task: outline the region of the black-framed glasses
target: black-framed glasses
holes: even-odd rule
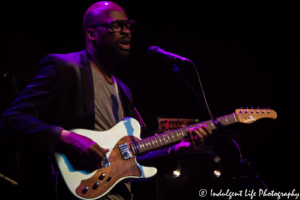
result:
[[[113,32],[121,32],[124,26],[132,33],[135,29],[136,24],[134,20],[116,20],[114,21],[102,23],[98,23],[90,25],[89,29],[90,28],[94,28],[100,26],[102,26],[108,28]]]

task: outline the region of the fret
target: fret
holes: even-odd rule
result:
[[[140,143],[139,141],[139,145],[138,143],[140,149],[143,151],[147,151],[146,150],[144,146],[142,140]]]
[[[167,143],[169,143],[167,138],[166,137],[166,133],[164,136],[166,144]]]
[[[143,141],[143,146],[147,152],[148,149],[148,145],[147,147],[146,141]]]
[[[142,139],[140,142],[139,140],[139,146],[142,151],[146,151],[146,150],[143,144],[143,143]]]
[[[173,135],[173,133],[170,133],[169,135],[170,141],[175,142],[174,138],[172,137]]]
[[[168,137],[168,132],[164,134],[164,136],[166,140],[167,143],[171,142],[170,141]]]
[[[228,120],[228,117],[225,117],[225,119],[227,123],[228,126],[230,124]]]
[[[131,149],[136,156],[139,152],[138,148],[136,144],[137,143],[131,143],[133,144],[129,144]]]
[[[235,114],[233,114],[235,121],[236,123],[237,121]]]
[[[155,149],[155,144],[151,138],[150,140],[152,143]]]
[[[159,143],[158,145],[156,138],[153,138],[154,143],[157,149],[158,146],[159,148]]]
[[[163,144],[161,140],[161,136],[159,136],[159,140],[161,144],[162,147],[163,145]]]
[[[141,151],[146,151],[146,150],[143,145],[142,141],[138,141],[139,149],[143,150]]]
[[[157,144],[157,147],[161,147],[160,146],[157,140],[157,137],[153,138],[155,139],[155,143]]]
[[[148,147],[147,141],[144,141],[145,148],[148,150],[149,150],[149,145]]]
[[[178,135],[178,132],[176,132],[176,134],[179,141],[180,139]]]
[[[181,129],[181,133],[182,137],[181,140],[183,137],[183,131]]]
[[[170,135],[172,136],[174,143],[176,141],[173,134]]]
[[[163,134],[162,138],[163,136],[164,144],[166,144],[166,141]]]
[[[148,150],[148,148],[146,142],[147,141],[143,141],[143,145],[146,151]]]
[[[167,136],[169,142],[171,142],[170,137],[169,139],[169,134],[165,135]]]
[[[137,142],[133,144],[135,145],[135,146],[138,150],[138,152],[141,152],[142,150],[140,146],[139,142]]]

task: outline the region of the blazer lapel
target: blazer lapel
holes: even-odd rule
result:
[[[86,50],[80,52],[80,56],[81,62],[80,70],[82,81],[82,85],[83,89],[85,106],[87,115],[87,125],[88,129],[94,130],[95,128],[94,124],[95,120],[94,98],[94,90],[92,73],[90,63],[87,54]]]

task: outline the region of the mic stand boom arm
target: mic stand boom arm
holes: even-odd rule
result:
[[[182,73],[181,69],[177,66],[178,65],[173,64],[173,71],[183,79],[186,84],[191,90],[196,97],[206,109],[209,113],[214,123],[220,132],[224,133],[224,135],[234,143],[237,148],[240,157],[241,177],[240,176],[242,182],[246,181],[244,179],[244,178],[248,178],[246,175],[245,177],[243,173],[244,171],[244,167],[246,167],[250,170],[248,170],[257,181],[260,187],[267,190],[269,193],[270,191],[268,187],[265,183],[250,164],[250,163],[242,154],[239,146],[236,141],[235,141],[228,136],[224,130],[224,125],[222,124],[217,120],[215,120],[215,118],[211,113],[208,107],[207,106],[191,85]]]
[[[172,68],[175,73],[180,76],[191,90],[194,94],[196,97],[201,103],[205,108],[206,109],[208,109],[204,102],[201,98],[193,88],[185,77],[182,73],[181,69],[177,66],[178,65],[173,64],[173,68]],[[213,121],[215,121],[215,119],[213,116]]]

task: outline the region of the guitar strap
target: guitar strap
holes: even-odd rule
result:
[[[133,105],[132,101],[125,91],[127,91],[127,87],[126,89],[125,86],[120,80],[116,78],[117,86],[118,84],[119,97],[123,107],[124,115],[124,116],[129,117],[129,116],[134,118],[138,120],[141,126],[142,130],[146,130],[146,125],[142,118],[135,107]]]

